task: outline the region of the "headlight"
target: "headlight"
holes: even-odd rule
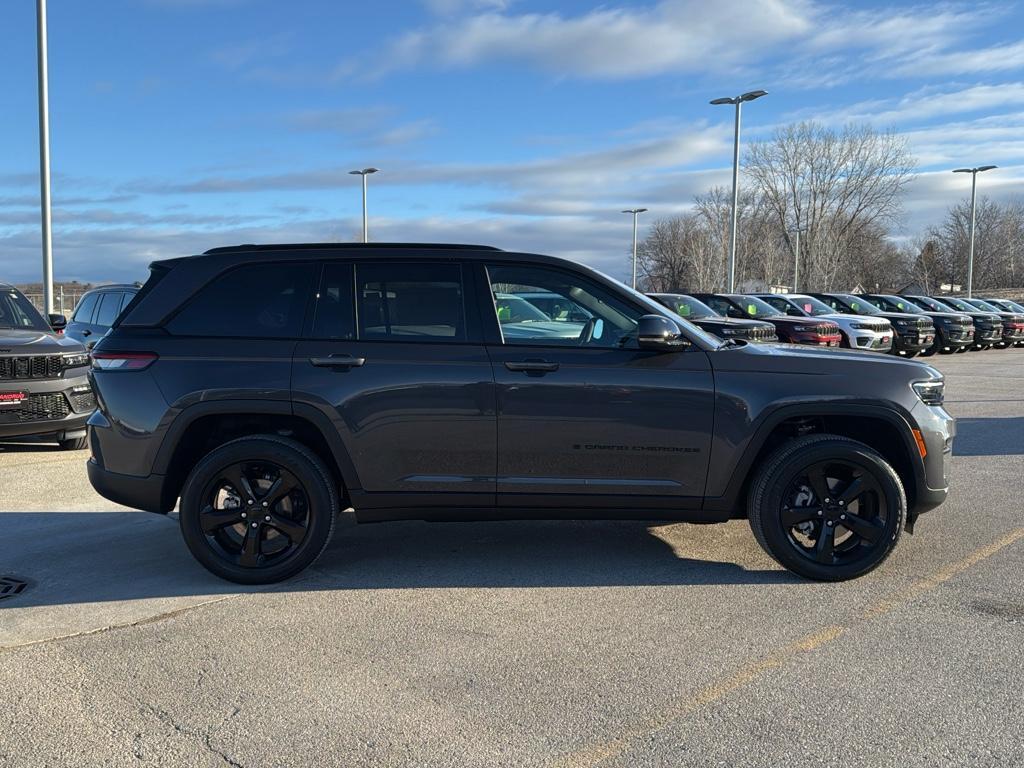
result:
[[[908,327],[911,323],[911,321],[903,319],[894,319],[890,322],[897,327],[902,328]]]
[[[879,332],[883,332],[888,329],[872,324],[852,323],[851,327],[855,329]]]
[[[89,353],[81,352],[79,353],[67,353],[62,355],[63,367],[66,368],[72,368],[85,366],[89,364]]]
[[[810,325],[808,326],[795,326],[794,329],[797,332],[818,332],[820,325]]]
[[[746,333],[746,329],[722,329],[722,334],[724,335],[731,336],[742,335]]]
[[[942,405],[944,400],[944,381],[929,380],[929,381],[912,382],[912,387],[919,398],[924,404],[933,406]]]

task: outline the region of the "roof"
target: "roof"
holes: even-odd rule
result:
[[[277,244],[247,244],[232,246],[217,247],[205,251],[203,255],[238,252],[265,251],[313,250],[378,250],[401,249],[474,250],[497,251],[502,249],[492,246],[469,244],[417,243],[376,242],[374,243],[299,243]]]

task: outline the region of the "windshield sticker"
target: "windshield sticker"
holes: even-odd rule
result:
[[[748,304],[747,306],[747,310],[748,314],[752,315],[756,315],[757,313],[757,308],[756,306],[752,304]]]
[[[690,307],[681,303],[677,305],[676,310],[678,315],[685,317],[690,315],[691,311]]]

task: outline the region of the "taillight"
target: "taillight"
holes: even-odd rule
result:
[[[158,359],[158,354],[149,352],[92,352],[91,357],[93,369],[107,371],[136,371],[145,369]]]

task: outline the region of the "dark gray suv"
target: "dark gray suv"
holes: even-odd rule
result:
[[[310,564],[328,544],[338,511],[351,505],[359,522],[416,519],[439,521],[564,518],[670,520],[712,523],[747,517],[759,543],[783,566],[812,579],[839,580],[860,576],[881,563],[918,516],[945,500],[954,422],[942,407],[943,379],[925,364],[855,351],[718,341],[661,305],[587,267],[560,259],[477,246],[310,244],[218,248],[198,256],[153,263],[149,280],[93,352],[92,377],[100,406],[89,422],[91,482],[102,495],[131,507],[165,513],[179,506],[182,535],[196,558],[213,573],[241,583],[265,583],[287,578]],[[496,306],[496,297],[555,294],[582,311],[561,319]]]

